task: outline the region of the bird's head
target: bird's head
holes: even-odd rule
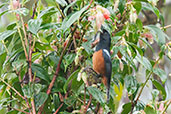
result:
[[[101,30],[97,31],[97,32],[93,40],[92,47],[95,47],[97,44],[98,48],[110,48],[111,43],[111,39],[110,35],[108,31],[102,27],[101,26]]]

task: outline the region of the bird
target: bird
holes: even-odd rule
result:
[[[96,45],[95,48],[95,53],[94,51],[92,59],[93,65],[93,69],[96,73],[97,71],[98,76],[101,76],[102,81],[105,86],[106,86],[107,102],[108,103],[110,99],[110,85],[112,69],[111,55],[110,54],[111,39],[110,35],[108,31],[102,27],[101,30],[102,31],[98,31],[95,36],[93,40],[92,46]]]

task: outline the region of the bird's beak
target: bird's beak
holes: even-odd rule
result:
[[[102,31],[100,29],[96,34],[93,40],[92,47],[93,48],[99,43],[100,39],[100,33],[102,33]]]

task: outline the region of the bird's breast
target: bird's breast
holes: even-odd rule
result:
[[[93,68],[95,71],[103,76],[105,76],[105,61],[103,56],[103,52],[102,49],[97,51],[93,54]]]

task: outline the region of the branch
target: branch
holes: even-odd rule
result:
[[[0,79],[0,80],[10,88],[18,95],[24,100],[25,100],[25,97],[21,95],[18,91],[5,81],[1,78]]]
[[[63,105],[65,103],[62,103],[55,112],[55,113],[52,114],[57,114],[60,109]]]
[[[132,105],[131,114],[133,113],[133,110],[137,103],[139,99],[144,88],[150,78],[153,73],[153,71],[151,71],[148,75],[146,81],[144,82],[142,87],[138,95],[136,100],[135,101]],[[158,63],[160,59],[160,56],[156,61],[153,67],[154,69]]]
[[[89,5],[86,10],[88,10],[90,7],[93,1],[94,0],[91,0]]]
[[[90,99],[85,109],[85,114],[86,114],[87,111],[91,103],[92,99],[92,96],[89,92],[90,96]]]
[[[72,34],[70,38],[69,36],[69,40],[67,44],[64,48],[61,54],[57,67],[55,73],[51,82],[49,85],[48,89],[46,93],[49,95],[54,84],[60,70],[60,67],[63,57],[65,54],[67,50],[67,49],[71,43],[73,35],[77,27],[76,25],[74,29],[72,32]],[[45,102],[40,108],[38,114],[41,114],[43,110]]]
[[[166,29],[171,28],[171,24],[163,27],[160,27],[160,29]]]
[[[30,114],[30,113],[23,110],[12,107],[9,107],[20,112],[22,112],[26,114]]]
[[[167,109],[171,103],[171,98],[167,104],[166,104],[165,108],[162,112],[161,114],[165,114],[165,113]]]
[[[32,66],[32,53],[34,48],[35,42],[34,42],[32,47],[32,41],[33,40],[32,35],[30,32],[28,36],[29,38],[29,55],[28,62],[29,66],[28,70],[29,78],[29,82],[33,82],[32,73],[31,64]],[[33,114],[36,114],[36,110],[34,101],[34,97],[31,98],[31,102],[32,110]],[[34,18],[37,6],[38,0],[35,2],[34,10],[33,8],[33,13],[31,18],[33,19]]]

